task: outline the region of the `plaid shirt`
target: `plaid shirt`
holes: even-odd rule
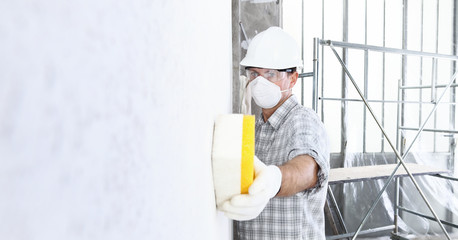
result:
[[[315,112],[298,104],[297,99],[293,95],[277,109],[265,123],[261,115],[256,121],[255,152],[257,157],[267,165],[281,165],[299,155],[311,155],[320,167],[318,174],[318,182],[316,186],[288,197],[276,197],[271,199],[264,210],[257,218],[247,221],[235,221],[236,239],[301,239],[316,240],[325,239],[324,218],[324,206],[326,198],[329,167],[329,161],[328,138],[322,123]]]

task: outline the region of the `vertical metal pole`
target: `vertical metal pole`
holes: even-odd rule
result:
[[[432,68],[431,85],[431,90],[430,88],[431,94],[431,99],[430,101],[434,103],[436,102],[436,93],[437,75],[437,58],[433,58],[432,61]]]
[[[453,54],[458,56],[458,4],[458,0],[454,0],[453,3],[453,30],[452,34],[453,38]],[[448,165],[448,169],[452,170],[453,174],[455,171],[455,157],[456,143],[456,139],[452,136],[450,139],[450,153],[451,151],[450,160]],[[455,129],[455,120],[456,105],[452,104],[450,107],[450,129]],[[456,102],[456,88],[451,88],[450,97],[450,102]],[[455,60],[452,64],[452,72],[457,71],[458,65]],[[455,81],[454,83],[456,83],[456,79]]]
[[[367,99],[368,97],[368,50],[365,50],[364,53],[364,94]],[[367,126],[366,119],[367,111],[365,106],[363,104],[363,153],[366,153],[366,136]],[[365,0],[365,43],[367,46],[367,0]]]
[[[437,63],[438,59],[434,57],[433,62],[434,69],[433,72],[434,76],[432,80],[433,82],[431,91],[432,91],[433,96],[432,101],[433,99],[435,103],[436,102],[436,98],[437,88],[435,87],[437,83],[437,75],[438,77],[437,68]],[[439,6],[439,2],[441,1],[437,1],[436,4],[436,40],[435,44],[436,44],[435,48],[435,52],[438,53],[439,39],[439,13],[440,15]],[[433,141],[434,143],[433,148],[433,152],[436,152],[437,138],[437,134],[435,131],[433,134]],[[434,128],[437,128],[437,111],[434,115]]]
[[[423,21],[424,15],[424,0],[422,0],[421,5],[421,23],[420,46],[421,44],[420,48],[422,52],[424,48],[424,19]],[[418,126],[420,126],[422,122],[422,113],[423,103],[422,105],[423,99],[423,90],[420,88],[418,89],[419,93],[419,103],[418,122]],[[423,55],[420,59],[420,70],[419,68],[420,74],[419,85],[422,86],[423,82],[423,70],[422,72],[423,66],[423,59],[424,61]]]
[[[324,22],[325,13],[324,9],[325,3],[324,5],[324,0],[322,0],[321,3],[321,25],[321,38],[324,39],[325,21]],[[324,90],[324,64],[323,65],[321,68],[321,96],[323,96]],[[324,100],[322,100],[321,103],[321,116],[323,122],[324,120]],[[324,63],[324,59],[325,60],[324,54],[323,54],[320,60]],[[324,53],[324,46],[321,46],[322,53]],[[318,77],[317,80],[318,82]]]
[[[395,193],[394,200],[394,223],[395,227],[393,232],[396,234],[399,232],[399,227],[398,223],[399,219],[399,209],[398,209],[400,198],[399,199],[400,189],[400,178],[396,178],[395,181],[395,190],[394,195]],[[397,102],[398,100],[397,107],[397,119],[396,144],[396,148],[400,150],[400,122],[401,118],[400,105],[400,98],[402,91],[401,87],[402,83],[401,79],[399,79],[398,82],[398,87]]]
[[[404,116],[405,112],[405,104],[401,102],[398,113],[398,118],[399,118],[397,131],[399,136],[399,142],[398,149],[403,157],[405,153],[405,147],[406,139],[399,127],[405,125],[405,120]],[[407,28],[408,14],[407,16],[408,10],[408,0],[403,0],[402,38],[402,49],[407,49]],[[396,208],[401,205],[403,200],[400,194],[400,189],[403,184],[403,180],[399,178],[396,179],[395,189],[396,193],[395,194],[396,198],[395,207]],[[407,56],[402,54],[402,64],[401,69],[402,69],[400,82],[401,86],[405,86],[407,75]],[[405,100],[405,90],[401,88],[398,100],[403,101]],[[400,212],[396,209],[397,220],[402,217]]]
[[[367,39],[367,35],[368,37],[367,33],[368,25],[367,10],[367,0],[365,0],[365,42],[366,46],[368,44]]]
[[[302,16],[301,29],[301,56],[303,63],[304,61],[304,34],[305,30],[304,29],[305,25],[304,24],[305,20],[304,7],[304,0],[302,0],[302,4],[301,6],[302,10],[301,12]],[[304,105],[304,77],[302,77],[301,80],[301,105]],[[304,65],[301,72],[303,73],[304,71]],[[313,109],[316,111],[316,110],[314,107]],[[313,93],[315,92],[314,90]]]
[[[385,67],[386,61],[385,56],[385,52],[383,52],[382,55],[382,103],[382,126],[385,126],[385,78]],[[387,46],[386,45],[385,41],[386,31],[386,0],[384,0],[383,5],[383,34],[382,32],[383,38],[383,47]],[[383,133],[382,135],[381,133],[381,152],[384,152],[384,142],[385,142]]]
[[[458,1],[456,0],[453,3],[453,21],[452,25],[453,27],[452,32],[452,36],[453,54],[458,56],[458,46],[457,48],[458,40],[458,29],[457,31],[458,23]],[[451,135],[449,139],[449,150],[450,154],[448,162],[448,169],[450,169],[452,173],[455,173],[455,158],[456,140],[454,135]],[[450,129],[455,129],[455,125],[456,118],[455,120],[456,105],[451,103],[450,107],[449,118]],[[450,88],[450,102],[456,102],[456,88]],[[454,222],[454,214],[449,209],[446,213],[446,220],[450,222]],[[453,60],[452,65],[452,72],[457,71],[457,62]],[[455,191],[453,187],[451,187],[451,192],[454,193]]]
[[[368,50],[365,50],[364,53],[364,94],[365,98],[368,98]],[[367,112],[366,108],[363,104],[362,108],[363,106],[363,153],[366,153],[366,140],[367,122],[366,124],[367,116],[366,118]]]
[[[341,104],[341,152],[344,157],[346,153],[347,137],[347,111],[348,105],[347,101],[342,101]],[[343,0],[343,32],[342,40],[347,43],[348,39],[348,0]],[[346,99],[348,95],[348,85],[347,76],[344,70],[342,70],[341,94],[342,99]],[[342,47],[342,60],[346,65],[348,61],[348,49]],[[343,161],[342,164],[343,167]]]
[[[320,45],[319,42],[319,38],[314,38],[313,57],[313,89],[312,104],[313,110],[318,111],[318,99],[319,93],[318,95],[319,88],[318,84],[319,70],[319,49]]]
[[[341,153],[342,159],[340,164],[340,168],[345,166],[345,162],[347,151],[347,144],[348,138],[347,127],[348,111],[347,113],[348,105],[348,101],[341,101]],[[343,33],[342,39],[344,42],[348,42],[348,8],[349,0],[343,0],[343,7],[342,5],[343,16],[342,35]],[[343,68],[342,70],[341,83],[341,97],[344,99],[348,98],[348,78]],[[348,48],[342,48],[342,59],[345,64],[349,63],[348,62]],[[342,204],[346,204],[345,200],[344,189],[343,185],[340,189],[341,193],[341,200]],[[344,207],[342,213],[345,218],[346,213]]]
[[[408,16],[407,18],[408,8],[408,0],[403,0],[403,8],[402,39],[402,49],[407,49],[407,22]],[[407,57],[406,55],[402,55],[402,63],[401,70],[402,68],[401,77],[401,86],[404,86],[406,82],[407,74]],[[401,113],[400,111],[401,117],[400,122],[401,126],[404,126],[404,115],[405,111],[404,110],[405,106],[404,103],[401,103]],[[403,88],[401,91],[401,101],[405,101],[405,91]],[[401,133],[401,155],[403,152],[403,144],[404,138]]]

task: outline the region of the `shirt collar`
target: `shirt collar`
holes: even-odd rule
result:
[[[266,123],[268,122],[276,131],[283,122],[285,118],[292,109],[298,105],[297,98],[293,95],[287,99],[269,118]],[[263,117],[261,112],[259,120],[258,121],[264,122]]]

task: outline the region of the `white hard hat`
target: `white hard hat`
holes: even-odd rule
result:
[[[266,30],[258,34],[252,39],[245,57],[240,63],[240,65],[248,67],[254,67],[272,69],[286,69],[295,67],[300,68],[302,67],[301,52],[300,48],[295,40],[287,33],[282,29],[278,27],[271,27]]]

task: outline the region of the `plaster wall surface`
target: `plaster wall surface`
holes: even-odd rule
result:
[[[0,239],[231,239],[231,222],[215,210],[211,165],[211,151],[213,122],[216,115],[231,112],[231,1],[180,1],[176,0],[160,1],[137,0],[129,1],[90,0],[72,1],[24,1],[4,0],[0,5]]]

